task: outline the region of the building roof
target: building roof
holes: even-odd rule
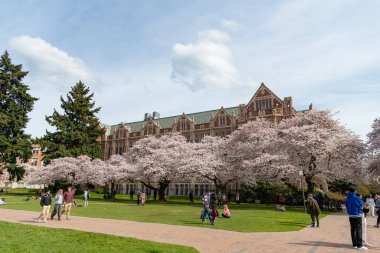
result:
[[[187,117],[190,121],[194,118],[196,124],[200,124],[209,123],[211,117],[215,117],[221,109],[215,109],[215,110],[186,114]],[[182,113],[181,115],[172,116],[168,117],[153,119],[153,121],[159,124],[160,128],[172,128],[172,125],[178,121],[182,117]],[[126,128],[131,132],[138,132],[147,124],[149,120],[143,120],[145,121],[140,121],[127,123],[123,123]],[[108,135],[112,134],[119,128],[120,124],[112,125],[100,124],[100,126],[108,130]],[[238,107],[231,107],[229,108],[224,108],[224,111],[230,115],[238,113]]]

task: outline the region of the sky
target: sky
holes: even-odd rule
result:
[[[380,1],[371,0],[365,1],[336,0],[326,1],[301,0],[225,1],[113,0],[62,1],[54,0],[22,1],[0,0],[0,52],[8,51],[14,64],[22,64],[29,73],[23,82],[30,86],[30,93],[39,99],[35,104],[26,131],[34,137],[42,137],[47,129],[52,130],[45,120],[45,116],[60,108],[60,96],[65,96],[80,79],[93,91],[96,105],[102,107],[99,116],[101,123],[114,124],[143,120],[144,113],[160,112],[161,117],[177,115],[234,106],[248,103],[262,81],[281,98],[292,95],[294,106],[297,110],[306,110],[311,102],[316,109],[330,109],[342,123],[365,139],[374,119],[380,116],[380,15]]]

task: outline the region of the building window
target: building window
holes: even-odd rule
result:
[[[186,131],[186,122],[181,122],[181,129],[182,131]]]
[[[152,135],[153,133],[153,127],[149,127],[148,130],[148,135]]]
[[[272,100],[270,99],[266,99],[268,100],[262,100],[256,101],[256,110],[271,109],[273,108],[272,104]]]
[[[219,125],[221,126],[225,126],[225,117],[223,116],[224,117],[219,117]]]
[[[32,158],[31,165],[33,166],[37,166],[37,158]]]
[[[39,148],[38,147],[34,147],[32,150],[32,151],[33,154],[37,153],[38,155],[39,151]]]

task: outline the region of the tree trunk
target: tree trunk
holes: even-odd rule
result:
[[[224,184],[220,182],[217,182],[215,179],[214,183],[216,191],[216,193],[226,194],[227,192],[227,183],[224,183]]]
[[[164,201],[166,200],[165,195],[166,188],[167,188],[170,182],[159,182],[159,186],[158,190],[159,200],[164,200]]]
[[[307,187],[307,193],[313,193],[314,187],[314,185],[312,181],[312,176],[305,176],[305,180]]]

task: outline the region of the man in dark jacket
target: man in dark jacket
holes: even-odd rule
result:
[[[48,192],[42,194],[41,197],[40,204],[42,207],[43,208],[41,213],[38,219],[38,222],[41,222],[41,217],[43,217],[45,219],[43,220],[46,224],[47,222],[47,218],[49,215],[51,203],[51,196],[50,191],[46,191]]]
[[[347,212],[349,216],[349,218],[351,229],[351,233],[352,243],[354,248],[363,249],[368,249],[362,245],[362,214],[363,202],[355,193],[355,189],[352,187],[350,187],[345,201]]]
[[[321,213],[320,208],[316,200],[314,199],[312,194],[310,194],[308,195],[307,204],[307,210],[310,215],[312,220],[312,224],[311,227],[315,227],[315,219],[317,223],[317,227],[319,227],[319,214]]]

